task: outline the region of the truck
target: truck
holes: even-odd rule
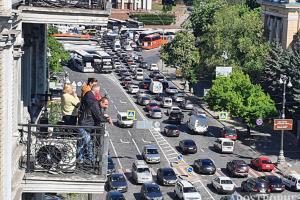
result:
[[[208,121],[206,116],[200,115],[192,115],[189,119],[187,123],[188,128],[194,133],[198,134],[202,134],[207,132],[208,128]]]
[[[150,84],[150,86],[149,90],[154,94],[162,93],[163,91],[163,87],[161,82],[159,81],[154,81],[152,80]]]

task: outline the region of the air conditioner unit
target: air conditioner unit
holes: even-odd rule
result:
[[[76,167],[76,158],[77,140],[68,138],[56,139],[49,138],[45,139],[37,138],[34,149],[35,167],[35,171],[47,171],[55,169],[62,172],[74,172]]]

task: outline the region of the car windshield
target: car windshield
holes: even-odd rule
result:
[[[208,166],[213,165],[213,162],[210,160],[203,160],[202,163],[202,165],[210,165]]]
[[[127,116],[122,116],[121,120],[122,118],[122,121],[130,121],[132,119],[128,119]]]
[[[234,129],[229,128],[227,129],[226,130],[226,134],[229,135],[236,135],[236,130]]]
[[[231,180],[221,180],[221,184],[233,184]]]
[[[125,200],[125,198],[124,197],[120,195],[121,196],[117,195],[119,196],[116,195],[111,196],[111,199],[114,200]]]
[[[194,146],[195,145],[194,141],[188,140],[189,141],[185,141],[184,144],[187,146]]]
[[[183,190],[184,193],[193,193],[198,191],[193,187],[184,187]]]
[[[274,176],[269,176],[271,177],[267,177],[267,181],[268,180],[273,184],[282,184],[282,179],[278,177]]]
[[[175,107],[171,110],[176,111],[180,111],[180,108],[177,108]]]
[[[137,168],[137,172],[140,173],[146,172],[150,172],[149,168],[144,167],[146,168],[142,167],[141,168]]]
[[[158,154],[158,150],[156,149],[147,149],[146,153],[147,151],[147,154]]]
[[[177,130],[178,129],[177,126],[168,126],[167,128],[171,130]]]
[[[126,181],[125,177],[122,175],[113,175],[112,177],[112,181],[115,182],[121,181],[122,182]]]
[[[144,102],[146,100],[150,100],[149,97],[143,97]]]
[[[172,170],[164,170],[163,173],[164,176],[176,176],[175,172]]]
[[[160,188],[157,186],[148,186],[146,189],[148,193],[156,193],[160,192]]]
[[[223,142],[223,146],[233,146],[233,142]]]
[[[150,103],[149,105],[150,107],[155,106],[157,106],[157,103]]]
[[[151,111],[155,112],[159,112],[158,113],[162,111],[159,109],[154,109]]]
[[[262,160],[262,163],[265,164],[271,164],[273,163],[269,160]]]

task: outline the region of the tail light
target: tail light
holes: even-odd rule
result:
[[[259,190],[257,188],[253,188],[253,192],[258,192]]]
[[[271,192],[271,189],[270,188],[266,191]]]

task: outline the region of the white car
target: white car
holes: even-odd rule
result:
[[[139,87],[137,85],[131,84],[128,86],[128,89],[129,93],[134,94],[135,94],[139,91]]]
[[[202,200],[201,196],[200,194],[192,184],[192,183],[186,180],[180,180],[176,182],[174,191],[176,199],[185,200]]]
[[[144,160],[135,160],[133,164],[132,165],[132,177],[135,183],[139,184],[144,183],[149,183],[153,182],[153,178],[149,167]]]
[[[182,112],[180,108],[176,106],[172,106],[171,108],[167,110],[167,114],[170,114],[172,112]]]
[[[157,64],[151,64],[149,68],[150,71],[158,71],[159,70]]]
[[[230,178],[225,176],[219,176],[221,177],[216,177],[216,178],[212,180],[212,185],[216,190],[219,193],[234,193],[235,189],[235,185],[234,184]]]
[[[136,74],[135,77],[136,80],[140,81],[144,79],[144,78],[143,74]]]
[[[121,68],[122,66],[120,62],[115,62],[114,64],[114,68]]]
[[[133,119],[128,119],[127,114],[127,112],[118,112],[117,117],[117,122],[120,127],[131,127],[131,129],[134,125],[134,123]]]

